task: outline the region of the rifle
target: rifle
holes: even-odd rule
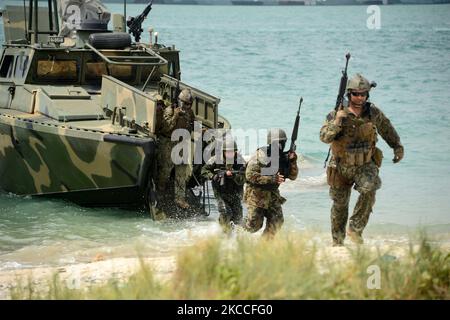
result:
[[[348,65],[349,60],[351,56],[348,52],[345,57],[346,57],[346,63],[345,68],[342,72],[342,76],[340,82],[338,94],[335,106],[335,111],[341,110],[343,108],[344,98],[345,93],[348,79],[347,71]],[[325,168],[329,158],[331,150],[331,146],[328,151],[328,153],[324,163],[324,168]]]
[[[224,186],[225,184],[226,171],[231,171],[233,175],[236,174],[243,174],[244,172],[244,170],[237,170],[219,169],[214,169],[215,176],[216,175],[217,175],[220,186]]]
[[[178,74],[177,84],[175,89],[174,94],[171,99],[172,106],[173,108],[178,107],[178,97],[180,94],[181,93],[180,86],[181,71],[179,71]]]
[[[128,32],[134,36],[135,40],[135,42],[139,42],[141,37],[141,33],[143,32],[142,25],[142,23],[152,9],[152,5],[154,0],[151,0],[149,4],[146,7],[141,14],[135,17],[129,17],[127,20],[127,25],[129,29]]]
[[[303,101],[303,97],[301,97],[299,103],[297,114],[295,119],[294,126],[291,137],[291,142],[289,150],[285,152],[283,152],[281,159],[280,157],[280,162],[281,174],[285,176],[289,176],[290,168],[291,165],[289,159],[289,154],[295,152],[296,150],[296,141],[298,137],[298,131],[299,127],[300,115],[301,106]]]
[[[288,150],[289,153],[297,151],[296,150],[296,142],[298,135],[299,124],[300,118],[300,113],[301,105],[303,101],[303,99],[301,96],[299,103],[299,105],[295,121],[294,126],[294,128],[291,137],[291,143],[289,151]]]
[[[348,52],[345,57],[346,57],[346,63],[345,68],[342,72],[342,76],[340,82],[338,94],[336,102],[335,109],[336,111],[340,110],[343,106],[344,98],[345,93],[348,79],[347,73],[348,63],[351,56]]]

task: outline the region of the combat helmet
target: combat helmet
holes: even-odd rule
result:
[[[287,141],[287,137],[286,132],[282,129],[277,128],[275,129],[270,129],[267,135],[267,144],[271,144],[276,141],[282,142],[282,143]]]
[[[348,81],[347,86],[347,91],[352,90],[363,90],[368,92],[373,86],[366,78],[361,75],[361,74],[358,73],[355,75]]]
[[[178,97],[179,102],[179,106],[181,107],[185,104],[191,105],[193,101],[193,96],[192,98],[191,90],[186,88],[182,90]]]

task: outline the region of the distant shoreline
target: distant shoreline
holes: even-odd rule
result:
[[[224,5],[247,6],[358,6],[381,5],[425,5],[450,4],[450,0],[154,0],[153,4],[164,5]],[[127,4],[145,4],[149,3],[149,0],[127,0]],[[122,4],[124,0],[103,0],[103,2],[107,4],[109,3]]]
[[[419,5],[429,5],[450,4],[450,0],[154,0],[152,4],[161,5],[182,5],[225,6],[254,6],[258,7],[263,6],[316,6],[320,7],[329,6],[362,6],[379,5],[388,6]],[[148,4],[151,0],[127,0],[127,5],[143,5]],[[123,4],[125,0],[102,0],[103,3],[108,4]],[[17,2],[23,3],[19,0],[14,0]],[[0,18],[2,8],[0,6]],[[45,0],[37,0],[40,1],[47,1]]]

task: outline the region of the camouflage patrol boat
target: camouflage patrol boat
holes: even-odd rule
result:
[[[5,6],[2,11],[5,41],[2,47],[0,65],[0,188],[7,192],[24,195],[62,197],[83,205],[100,206],[148,205],[154,203],[154,184],[157,136],[155,132],[157,94],[167,101],[173,100],[179,90],[190,88],[194,99],[193,110],[198,121],[206,128],[227,127],[227,121],[218,115],[219,99],[180,81],[179,51],[173,47],[167,47],[157,43],[140,43],[141,23],[152,7],[150,2],[142,14],[130,20],[127,24],[134,39],[126,31],[124,15],[113,15],[113,31],[106,30],[111,15],[104,6],[96,1],[50,0],[46,2],[30,0],[27,6]],[[67,8],[77,4],[82,18],[74,23]],[[198,197],[190,190],[193,201],[199,203]]]

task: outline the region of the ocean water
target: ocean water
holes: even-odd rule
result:
[[[450,5],[418,6],[381,6],[381,29],[369,29],[366,22],[369,17],[364,6],[322,7],[165,6],[155,5],[145,23],[144,31],[151,25],[159,34],[159,42],[181,49],[182,80],[221,98],[220,112],[231,121],[233,128],[258,129],[281,127],[290,135],[300,95],[304,98],[298,144],[300,159],[300,178],[282,185],[281,192],[288,200],[284,207],[286,229],[296,231],[315,229],[328,240],[330,202],[323,164],[329,147],[319,141],[319,131],[327,113],[334,107],[340,76],[347,51],[352,54],[348,74],[359,72],[379,84],[371,93],[371,100],[382,109],[391,120],[400,135],[405,148],[405,159],[399,164],[392,164],[392,151],[383,140],[379,144],[386,156],[380,174],[383,182],[366,233],[369,241],[407,240],[409,233],[425,226],[432,233],[448,235],[450,231],[450,24]],[[151,255],[168,255],[200,238],[221,232],[217,222],[218,214],[214,207],[209,217],[183,220],[152,221],[144,213],[117,209],[85,208],[64,201],[32,198],[0,193],[0,269],[90,261],[97,253],[107,257],[134,255],[136,251]],[[128,15],[136,15],[143,6],[128,4]],[[109,4],[110,11],[122,11],[122,5]],[[355,190],[350,205],[354,205],[357,194]],[[148,41],[148,34],[143,33],[143,41]]]

